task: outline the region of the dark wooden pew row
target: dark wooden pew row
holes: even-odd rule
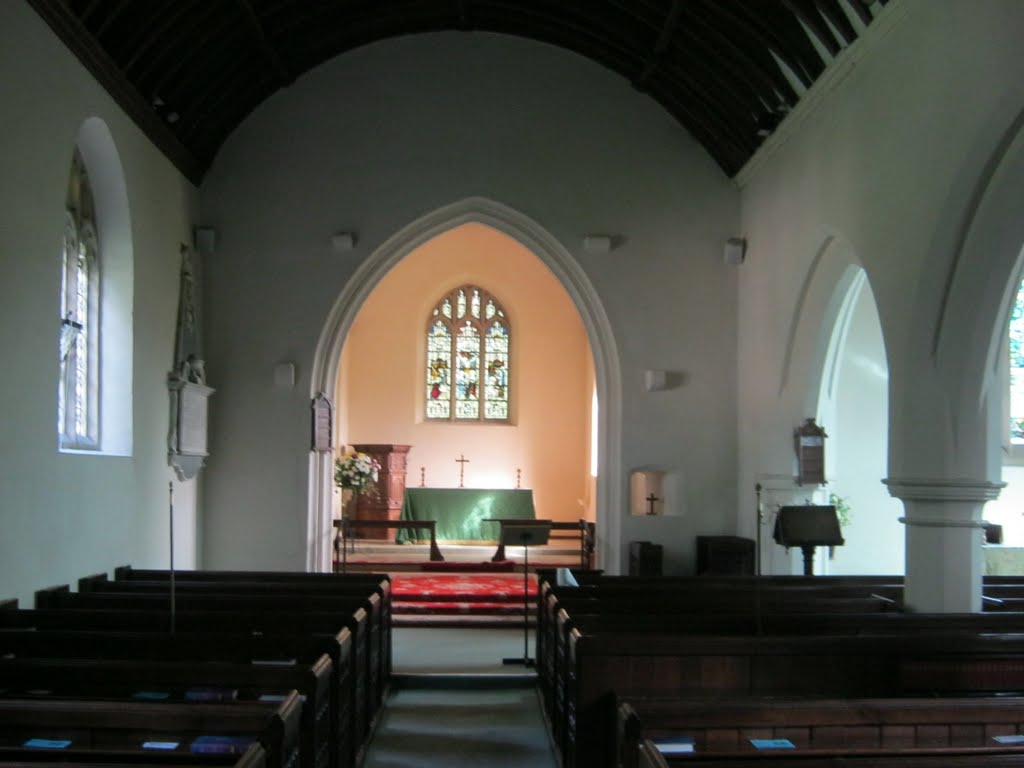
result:
[[[49,610],[8,608],[0,611],[0,654],[13,654],[17,657],[88,657],[167,660],[209,660],[251,663],[256,660],[311,664],[323,652],[330,657],[334,671],[332,702],[338,718],[333,723],[336,765],[353,766],[369,735],[368,697],[364,678],[360,684],[361,660],[352,626],[365,638],[366,615],[361,609],[341,622],[335,613],[295,613],[189,612],[177,615],[177,632],[168,632],[164,611],[77,609]]]
[[[277,627],[287,627],[297,631],[301,628],[333,632],[343,626],[352,632],[355,651],[355,677],[358,699],[356,713],[358,734],[363,738],[383,705],[383,662],[373,629],[372,616],[381,617],[379,596],[355,597],[325,595],[201,593],[176,594],[176,626],[185,614],[202,614],[206,622],[214,621],[213,614],[220,612],[230,620],[239,621],[238,628],[259,631],[273,630]],[[37,610],[100,610],[147,611],[154,614],[169,606],[169,595],[156,593],[72,593],[65,585],[38,591],[36,595]],[[204,629],[202,622],[192,629]]]
[[[303,702],[300,735],[300,765],[304,768],[328,768],[331,764],[331,720],[337,716],[332,706],[333,664],[325,653],[312,664],[277,665],[212,662],[48,658],[0,657],[0,699],[19,698],[52,701],[64,700],[155,701],[282,701],[291,690],[297,691]]]
[[[631,590],[602,595],[587,591],[570,589],[548,592],[546,603],[538,609],[536,644],[539,682],[546,707],[552,711],[559,687],[563,685],[568,630],[578,625],[622,625],[657,629],[666,623],[692,633],[759,634],[766,623],[771,629],[780,628],[786,632],[809,632],[816,616],[824,615],[837,616],[889,612],[893,606],[892,600],[884,594],[849,597],[837,596],[836,586],[824,586],[820,592],[811,587],[802,586],[796,590],[777,588],[762,595],[753,595],[732,589],[703,591],[689,587],[679,590]],[[775,617],[766,621],[760,620],[765,616]],[[853,594],[860,592],[862,588],[856,587]]]
[[[158,754],[145,755],[125,754],[118,752],[104,752],[99,750],[73,751],[61,750],[58,755],[31,748],[0,750],[0,767],[5,768],[89,768],[266,768],[266,751],[258,741],[252,743],[242,755],[201,755],[191,754],[174,757]]]
[[[195,668],[195,679],[210,678],[231,664],[232,681],[241,684],[248,680],[267,685],[277,680],[291,678],[301,679],[315,673],[317,687],[321,684],[324,671],[329,675],[328,712],[323,711],[324,703],[319,693],[313,701],[302,691],[317,723],[328,717],[328,740],[332,747],[330,764],[347,768],[353,765],[360,744],[355,729],[355,684],[353,672],[351,632],[344,628],[335,635],[301,634],[179,632],[174,634],[121,631],[0,629],[0,665],[46,660],[69,664],[73,659],[95,664],[99,660],[130,660],[153,666],[172,662],[181,668],[181,681],[190,680],[191,668]],[[4,677],[0,677],[0,686],[5,686]],[[324,657],[329,664],[324,670]]]
[[[382,610],[381,625],[389,630],[383,637],[385,645],[383,651],[385,680],[389,682],[392,672],[392,645],[390,631],[392,624],[392,585],[390,576],[385,573],[356,573],[346,574],[287,571],[232,570],[189,570],[173,572],[176,585],[189,581],[211,582],[216,581],[269,583],[274,584],[311,584],[315,585],[330,584],[367,584],[380,594]],[[171,571],[158,569],[141,569],[126,565],[115,568],[113,578],[117,581],[170,581]]]
[[[370,579],[335,579],[332,574],[313,574],[327,579],[269,578],[246,581],[223,578],[206,581],[194,577],[175,582],[175,605],[181,605],[183,599],[194,594],[213,594],[237,596],[256,596],[268,601],[272,597],[286,599],[290,604],[316,610],[323,605],[323,598],[366,599],[362,606],[369,616],[369,687],[373,708],[380,708],[386,696],[391,674],[391,585],[389,577]],[[134,578],[111,582],[102,574],[79,580],[79,593],[132,594],[162,595],[170,603],[169,579],[150,581]],[[49,591],[45,591],[41,602],[37,592],[37,607],[48,607]]]
[[[951,748],[917,752],[897,752],[873,751],[867,754],[848,752],[837,754],[790,754],[788,750],[752,755],[745,757],[714,755],[666,756],[659,751],[654,741],[643,739],[637,753],[637,768],[1020,768],[1024,768],[1024,755],[997,748],[990,751]]]
[[[272,705],[260,702],[238,702],[230,704],[189,704],[87,701],[45,701],[26,699],[0,699],[0,764],[6,759],[24,759],[32,749],[45,750],[49,758],[72,752],[93,752],[101,759],[114,753],[137,758],[142,762],[158,748],[161,761],[177,757],[191,758],[202,752],[242,754],[257,740],[265,749],[268,768],[295,768],[299,763],[299,737],[302,703],[297,692],[291,691],[282,702]]]
[[[713,636],[627,632],[585,635],[574,629],[569,641],[569,672],[564,711],[555,713],[561,720],[563,762],[568,768],[606,766],[614,745],[609,738],[614,732],[614,696],[633,697],[677,696],[703,699],[751,696],[832,697],[874,698],[939,695],[1018,694],[1024,692],[1024,636],[962,634],[851,636],[803,636],[767,637]]]
[[[1020,736],[1024,715],[1024,699],[986,697],[967,699],[916,698],[872,699],[729,699],[704,702],[666,698],[618,701],[616,725],[618,768],[639,768],[642,742],[649,738],[654,744],[685,741],[693,753],[665,754],[667,764],[691,764],[692,760],[712,757],[720,761],[745,758],[773,766],[779,757],[796,756],[802,758],[887,757],[939,756],[946,752],[975,758],[981,767],[992,757],[1016,756],[1024,759],[1024,745],[1011,739]],[[785,740],[793,747],[767,752],[756,748],[750,740]]]

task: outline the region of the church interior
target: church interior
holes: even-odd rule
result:
[[[1,3],[0,238],[0,331],[8,374],[0,379],[5,466],[0,483],[0,598],[31,608],[39,591],[118,568],[306,574],[337,573],[339,551],[357,561],[429,562],[428,531],[448,563],[481,558],[516,524],[512,498],[528,494],[527,520],[551,521],[566,540],[508,550],[514,564],[574,566],[583,540],[586,567],[608,579],[655,574],[682,583],[722,568],[770,586],[813,573],[818,584],[862,582],[918,618],[1013,612],[1014,576],[1024,577],[1024,78],[1024,4],[1016,0],[666,0],[573,3],[476,0],[360,3],[251,0],[170,3],[9,0]],[[354,450],[379,460],[371,493],[338,483],[335,463]],[[562,766],[585,765],[588,751],[547,712]],[[807,507],[828,517],[828,536],[786,530]],[[446,498],[447,507],[415,512],[415,500]]]

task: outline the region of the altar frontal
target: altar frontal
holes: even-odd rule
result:
[[[532,489],[523,489],[421,488],[405,488],[400,519],[404,521],[436,520],[436,536],[439,541],[453,543],[493,543],[498,541],[500,528],[498,523],[484,521],[490,519],[512,519],[535,520],[535,512]],[[395,540],[401,544],[416,540],[415,532],[400,530]]]

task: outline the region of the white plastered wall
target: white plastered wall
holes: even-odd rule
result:
[[[690,571],[695,534],[730,526],[735,478],[735,271],[722,263],[722,244],[736,229],[737,190],[679,125],[626,81],[575,55],[538,43],[481,33],[404,37],[358,49],[313,71],[257,109],[226,144],[202,187],[203,222],[218,230],[218,253],[209,261],[208,356],[219,377],[205,498],[204,565],[223,567],[305,567],[308,547],[310,368],[334,303],[358,268],[402,228],[452,204],[478,197],[534,223],[580,269],[607,318],[622,370],[613,374],[622,390],[620,459],[602,470],[617,474],[621,489],[628,469],[658,462],[681,479],[673,502],[680,515],[653,521],[627,518],[625,490],[602,502],[608,515],[621,515],[621,540],[644,539],[664,543],[668,570]],[[656,394],[643,391],[643,370],[649,368],[680,372],[683,385]],[[582,236],[593,233],[616,235],[617,248],[606,254],[583,253]],[[273,367],[280,362],[296,363],[297,385],[287,392],[273,389]],[[329,236],[340,229],[358,233],[354,251],[333,254]],[[604,566],[616,570],[624,563],[622,551],[605,549]]]
[[[0,98],[5,114],[0,123],[0,255],[0,346],[4,351],[4,376],[0,378],[0,570],[1,598],[16,597],[29,606],[33,590],[127,563],[166,567],[169,561],[168,484],[173,476],[166,462],[168,399],[165,380],[172,363],[177,296],[178,244],[189,240],[197,193],[128,119],[26,3],[0,3]],[[91,117],[90,136],[101,122],[112,138],[127,194],[127,238],[112,244],[123,256],[127,248],[134,292],[127,316],[135,318],[130,334],[111,335],[109,342],[132,338],[131,371],[120,392],[131,399],[128,439],[111,446],[115,455],[58,454],[56,432],[57,342],[63,210],[73,147],[82,127]],[[176,484],[176,564],[186,567],[195,563],[197,547],[196,486]]]
[[[807,119],[792,118],[765,152],[741,174],[743,230],[751,249],[740,279],[740,419],[744,433],[740,462],[740,504],[759,473],[789,475],[792,464],[792,431],[807,414],[807,393],[817,391],[813,356],[799,362],[781,387],[791,313],[823,240],[840,234],[866,272],[878,306],[890,374],[890,476],[998,480],[998,438],[992,434],[991,401],[992,341],[1005,317],[1005,288],[1014,271],[1020,248],[1019,202],[1011,214],[1012,195],[1001,189],[1011,181],[1024,87],[1016,75],[1024,65],[1017,32],[1024,24],[1024,6],[1016,2],[934,2],[907,0],[891,4],[846,63],[834,89],[822,88]],[[806,309],[823,317],[826,305]],[[741,514],[740,529],[753,530]]]

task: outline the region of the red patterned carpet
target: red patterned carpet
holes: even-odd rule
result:
[[[468,573],[396,573],[392,575],[393,614],[395,626],[476,626],[485,627],[518,625],[523,621],[524,599],[524,580],[522,574]],[[531,573],[528,577],[528,591],[530,598],[531,612],[537,585],[536,576]]]

